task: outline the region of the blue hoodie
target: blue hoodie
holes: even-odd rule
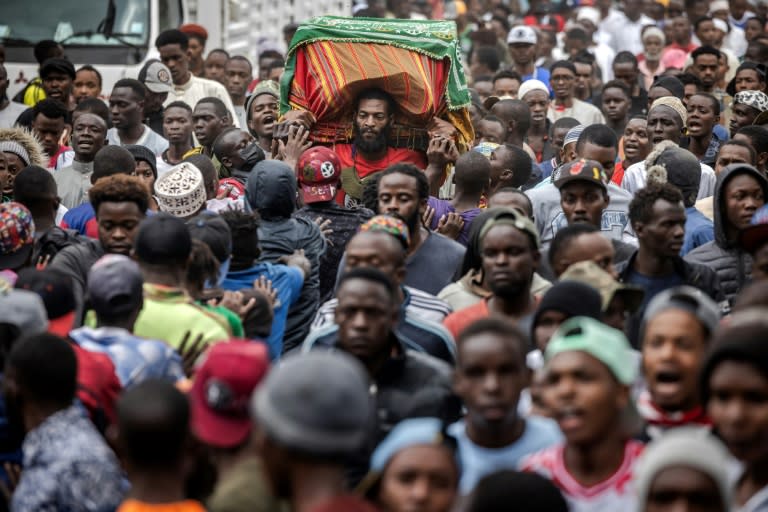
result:
[[[283,351],[283,340],[289,308],[297,302],[301,293],[304,281],[302,273],[298,268],[279,264],[261,263],[245,270],[228,272],[221,285],[223,289],[230,291],[237,291],[247,288],[252,288],[254,281],[263,275],[272,282],[273,288],[277,290],[277,301],[274,308],[274,314],[270,334],[266,341],[270,351],[270,356],[272,360],[278,359]]]

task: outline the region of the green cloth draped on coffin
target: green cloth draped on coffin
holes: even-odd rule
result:
[[[299,26],[288,51],[288,61],[281,82],[281,115],[292,109],[309,110],[318,120],[312,130],[312,140],[325,143],[348,142],[352,135],[352,113],[354,98],[367,88],[380,88],[392,95],[399,106],[392,135],[394,145],[424,150],[428,142],[426,128],[432,117],[437,116],[451,122],[459,132],[459,145],[465,148],[471,146],[474,135],[468,111],[470,97],[461,63],[455,23],[451,21],[423,21],[356,18],[326,16],[315,18]]]

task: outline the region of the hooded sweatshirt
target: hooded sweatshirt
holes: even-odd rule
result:
[[[295,175],[291,168],[283,162],[274,160],[264,160],[255,165],[246,183],[246,194],[247,200],[252,209],[258,211],[262,221],[258,230],[260,254],[259,262],[278,263],[279,257],[292,255],[297,249],[303,249],[311,264],[311,272],[305,282],[298,301],[288,312],[283,343],[283,353],[300,345],[308,333],[313,318],[319,306],[320,299],[319,286],[319,276],[320,260],[326,249],[326,242],[318,226],[307,218],[293,218],[297,193],[297,184]]]
[[[762,187],[764,197],[768,197],[768,181],[761,173],[750,166],[744,165],[729,166],[719,174],[716,182],[714,196],[714,226],[715,240],[696,248],[685,256],[686,261],[705,265],[715,270],[719,278],[720,284],[728,302],[732,306],[735,297],[751,279],[752,261],[751,257],[738,246],[736,241],[729,241],[726,234],[725,225],[727,218],[725,203],[725,192],[726,184],[735,176],[745,174],[752,176]]]

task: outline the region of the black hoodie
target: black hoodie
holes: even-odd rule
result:
[[[303,218],[292,218],[297,194],[297,184],[295,175],[289,166],[278,160],[264,160],[254,167],[248,179],[246,187],[246,195],[249,205],[260,214],[261,220],[258,231],[260,254],[259,262],[276,263],[280,257],[293,254],[295,250],[303,249],[311,264],[311,273],[307,278],[298,301],[288,312],[283,345],[284,352],[300,345],[308,333],[311,322],[319,306],[320,297],[319,288],[319,277],[320,259],[326,250],[326,242],[318,226],[310,220]]]
[[[714,202],[713,214],[715,240],[696,248],[685,256],[685,261],[701,264],[713,269],[717,274],[723,291],[731,307],[736,296],[751,280],[752,260],[749,254],[743,251],[738,245],[738,240],[728,241],[725,226],[727,221],[724,195],[727,182],[737,175],[746,174],[751,176],[759,183],[763,190],[763,196],[768,198],[768,181],[761,173],[751,166],[742,164],[736,164],[727,167],[718,175],[713,198]]]

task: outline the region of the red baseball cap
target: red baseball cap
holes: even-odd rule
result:
[[[333,200],[336,194],[341,175],[341,162],[338,156],[329,148],[322,146],[315,146],[305,151],[298,160],[298,180],[302,188],[303,199],[305,204]]]
[[[214,447],[229,448],[241,445],[251,433],[251,422],[248,409],[252,393],[268,372],[269,358],[267,347],[264,343],[240,340],[231,340],[213,345],[208,351],[205,360],[196,372],[190,395],[192,418],[192,431],[199,440]]]

